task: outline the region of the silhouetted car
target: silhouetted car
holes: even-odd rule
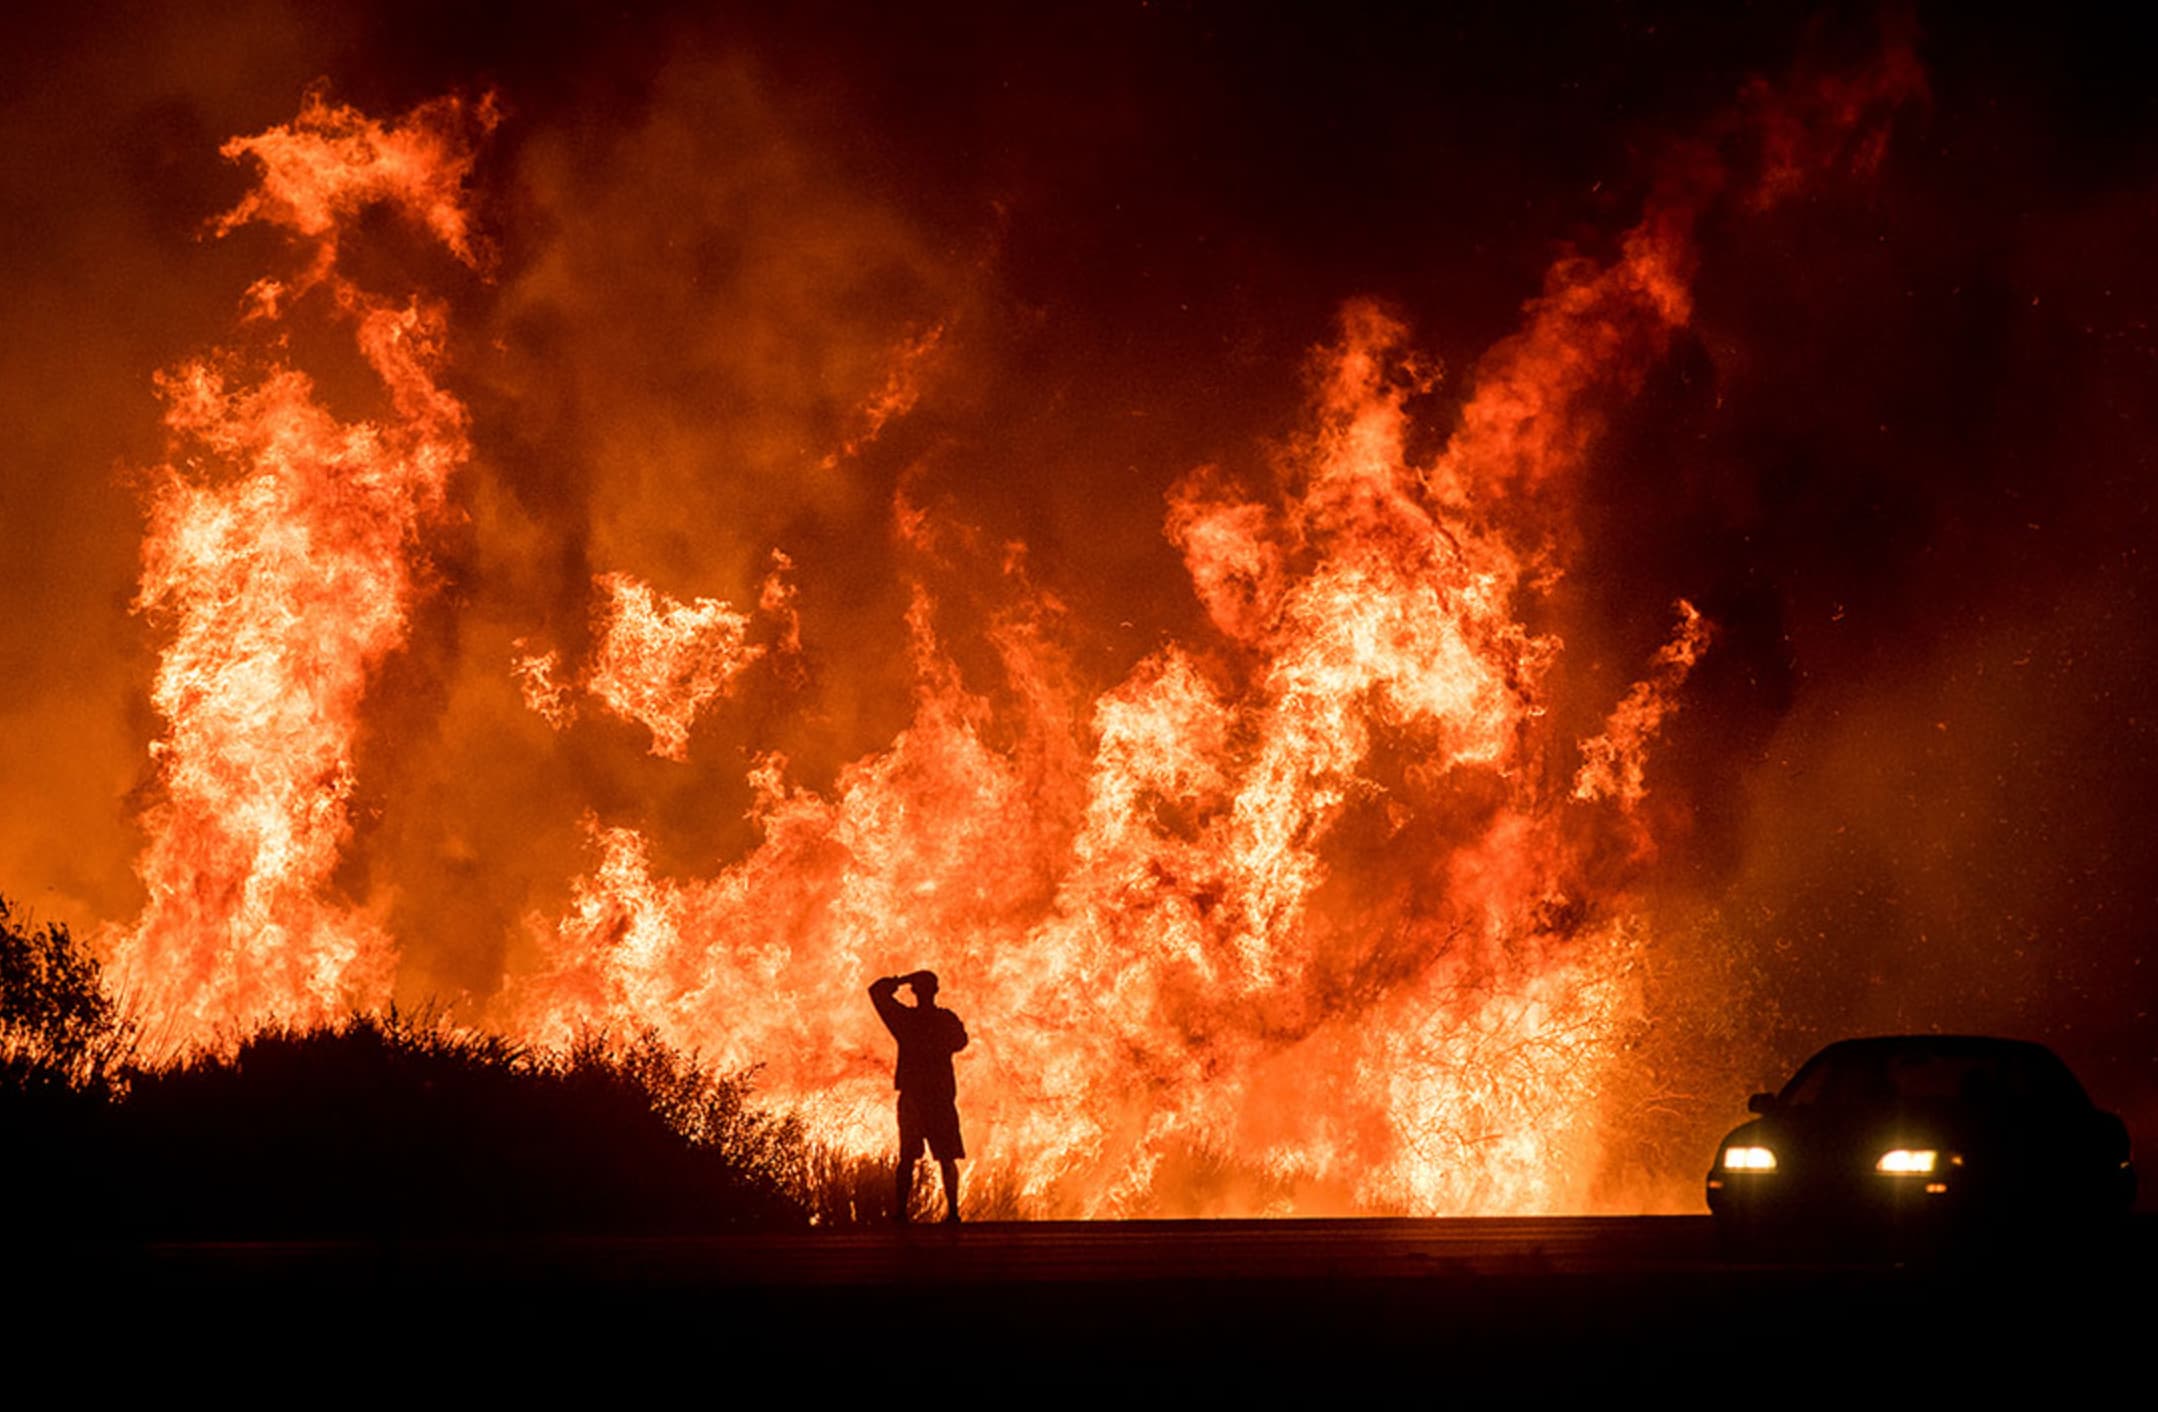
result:
[[[1748,1109],[1761,1116],[1732,1131],[1719,1146],[1707,1182],[1707,1199],[1726,1251],[1740,1255],[1852,1241],[1931,1245],[2015,1231],[2072,1231],[2119,1216],[2134,1200],[2135,1180],[2127,1131],[2118,1116],[2096,1108],[2066,1064],[2041,1044],[1995,1038],[1920,1035],[1853,1039],[1832,1044],[1807,1061],[1779,1093],[1752,1095]]]

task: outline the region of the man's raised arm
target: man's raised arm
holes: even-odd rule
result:
[[[901,977],[883,977],[873,982],[868,989],[869,996],[881,1020],[892,1033],[897,1036],[905,1019],[904,1009],[896,999],[896,991],[903,982]]]

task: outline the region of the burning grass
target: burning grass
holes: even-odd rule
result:
[[[34,925],[0,899],[0,1137],[15,1156],[0,1177],[0,1204],[18,1235],[65,1242],[87,1239],[381,1238],[553,1234],[687,1235],[741,1229],[824,1229],[889,1223],[893,1215],[891,1160],[815,1138],[799,1114],[757,1101],[754,1068],[718,1072],[648,1032],[614,1041],[589,1033],[560,1048],[537,1047],[412,1011],[356,1012],[317,1026],[275,1025],[171,1059],[106,991],[103,968],[61,925]],[[1159,1213],[1200,1217],[1294,1210],[1314,1199],[1341,1213],[1381,1213],[1346,1192],[1313,1195],[1287,1173],[1218,1142],[1186,1137],[1165,1147]],[[1025,1172],[1007,1158],[968,1164],[964,1207],[969,1220],[1036,1219],[1082,1214],[1073,1198],[1029,1190]],[[937,1215],[934,1182],[916,1183],[915,1218]]]

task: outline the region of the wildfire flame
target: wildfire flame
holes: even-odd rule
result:
[[[1182,645],[1163,648],[1082,715],[1041,625],[1046,607],[1012,570],[1016,608],[994,634],[1020,715],[1015,749],[987,743],[993,708],[938,648],[926,589],[911,618],[918,679],[916,720],[890,748],[850,768],[827,797],[788,787],[783,759],[766,758],[757,779],[762,846],[707,881],[656,878],[645,838],[630,827],[594,831],[600,859],[548,940],[556,969],[527,987],[516,1024],[559,1039],[579,1027],[653,1025],[671,1041],[732,1062],[763,1061],[775,1093],[820,1113],[835,1141],[881,1147],[887,1076],[848,1008],[861,976],[927,963],[976,1009],[993,1082],[967,1094],[1031,1196],[1097,1214],[1146,1208],[1163,1160],[1185,1148],[1261,1153],[1267,1171],[1349,1206],[1543,1210],[1584,1196],[1599,1075],[1624,1005],[1625,914],[1595,907],[1561,821],[1571,801],[1545,786],[1542,683],[1561,650],[1512,616],[1523,564],[1500,536],[1435,503],[1404,451],[1407,397],[1427,386],[1398,321],[1359,303],[1321,366],[1315,425],[1284,468],[1300,492],[1279,507],[1228,501],[1217,473],[1178,486],[1169,520],[1203,596],[1246,655],[1212,663]],[[1456,456],[1453,475],[1489,472]]]
[[[599,575],[594,584],[605,597],[595,616],[599,645],[591,666],[575,684],[562,680],[560,655],[552,651],[520,657],[512,666],[527,705],[560,730],[574,719],[573,685],[594,697],[609,713],[647,727],[652,737],[651,754],[678,761],[686,759],[690,729],[700,711],[730,693],[739,675],[765,654],[764,646],[748,642],[751,618],[719,600],[705,597],[687,603],[667,597],[625,573]],[[775,568],[760,596],[760,608],[788,624],[783,645],[797,643],[798,630],[791,613],[791,587],[784,582],[785,555],[775,555]]]
[[[828,471],[837,469],[843,462],[853,458],[878,439],[888,424],[912,411],[920,399],[922,368],[936,353],[944,337],[945,327],[941,323],[902,343],[894,352],[883,386],[860,409],[856,419],[857,428],[842,446],[822,459],[821,468]]]
[[[168,426],[187,454],[156,472],[150,495],[138,608],[170,631],[151,692],[166,729],[153,746],[162,796],[143,819],[150,839],[136,867],[149,896],[140,919],[113,943],[119,981],[175,1043],[279,1020],[315,1021],[386,1000],[395,969],[395,946],[373,918],[333,899],[332,877],[350,833],[354,743],[373,672],[405,640],[422,536],[443,513],[449,478],[468,453],[465,407],[437,383],[446,329],[443,309],[416,296],[400,303],[363,291],[336,271],[340,229],[367,207],[386,204],[418,222],[468,265],[479,262],[462,196],[478,136],[496,122],[493,105],[440,100],[386,126],[314,93],[292,125],[226,144],[224,155],[258,163],[259,186],[214,226],[219,235],[256,221],[292,232],[308,253],[297,285],[264,278],[249,290],[250,318],[273,323],[310,291],[324,291],[387,399],[383,417],[344,422],[325,407],[311,378],[275,357],[251,376],[235,354],[191,362],[161,377]]]
[[[1480,362],[1442,451],[1414,455],[1417,412],[1442,384],[1403,322],[1374,302],[1352,302],[1313,365],[1304,429],[1279,451],[1272,495],[1204,466],[1170,489],[1163,524],[1219,637],[1162,645],[1104,693],[1082,692],[1059,644],[1062,607],[1011,545],[993,568],[1003,607],[967,628],[995,651],[995,680],[968,680],[931,569],[960,540],[946,517],[901,499],[892,526],[913,575],[905,635],[915,699],[906,729],[814,791],[773,751],[750,762],[757,845],[703,878],[661,876],[644,830],[588,820],[592,859],[563,915],[528,920],[546,963],[497,997],[491,1022],[531,1040],[644,1027],[719,1064],[762,1063],[766,1090],[847,1152],[880,1152],[890,1141],[888,1058],[861,991],[873,975],[933,966],[975,1036],[960,1083],[973,1143],[1037,1209],[1113,1215],[1163,1209],[1190,1167],[1233,1152],[1256,1174],[1247,1209],[1525,1212],[1584,1207],[1597,1177],[1602,1096],[1641,1005],[1631,968],[1647,940],[1631,894],[1653,852],[1632,811],[1650,789],[1646,757],[1710,633],[1684,602],[1678,632],[1588,741],[1562,732],[1548,702],[1570,663],[1559,635],[1528,626],[1569,563],[1567,500],[1595,444],[1603,405],[1633,388],[1689,312],[1693,222],[1730,187],[1756,205],[1796,188],[1799,173],[1878,150],[1877,122],[1913,80],[1894,62],[1821,102],[1781,108],[1752,186],[1709,149],[1689,150],[1610,261],[1560,260],[1518,332]],[[323,286],[388,396],[388,417],[344,423],[321,407],[306,376],[279,363],[237,390],[213,359],[165,379],[173,432],[203,456],[166,469],[153,492],[141,603],[171,630],[157,678],[161,800],[145,819],[147,909],[118,944],[123,976],[182,1038],[381,1001],[395,967],[393,942],[363,910],[336,902],[332,876],[350,832],[353,742],[369,681],[405,636],[424,537],[467,450],[464,408],[440,387],[442,311],[365,294],[336,273],[338,236],[360,210],[388,203],[469,264],[481,260],[465,195],[475,136],[495,121],[492,105],[441,101],[384,126],[315,95],[294,124],[225,148],[260,163],[261,184],[218,228],[263,221],[293,232],[310,254],[298,284],[258,283],[250,302],[266,322]],[[651,754],[675,762],[754,665],[800,647],[789,561],[777,552],[753,614],[713,597],[672,599],[621,566],[598,574],[591,659],[574,673],[550,650],[512,664],[529,705],[563,728],[581,696],[649,731]],[[906,344],[828,474],[912,407],[942,326]]]

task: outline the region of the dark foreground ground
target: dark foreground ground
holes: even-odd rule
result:
[[[225,1389],[221,1369],[252,1369],[257,1393],[280,1386],[275,1367],[308,1368],[315,1393],[336,1401],[411,1379],[437,1393],[537,1385],[559,1392],[596,1379],[615,1390],[687,1376],[693,1401],[765,1400],[788,1387],[876,1390],[970,1402],[1022,1403],[1107,1387],[1146,1403],[1188,1395],[1401,1391],[1420,1406],[1458,1394],[1532,1400],[1627,1389],[1733,1408],[1823,1391],[1870,1405],[1965,1390],[2106,1388],[2108,1398],[2148,1406],[2158,1348],[2158,1220],[2142,1216],[2095,1254],[1982,1257],[1905,1265],[1821,1258],[1776,1265],[1728,1265],[1716,1259],[1706,1217],[1618,1219],[1057,1223],[711,1239],[175,1245],[30,1254],[15,1261],[8,1333],[18,1356],[72,1360],[82,1339],[110,1386],[144,1380],[166,1391]]]

